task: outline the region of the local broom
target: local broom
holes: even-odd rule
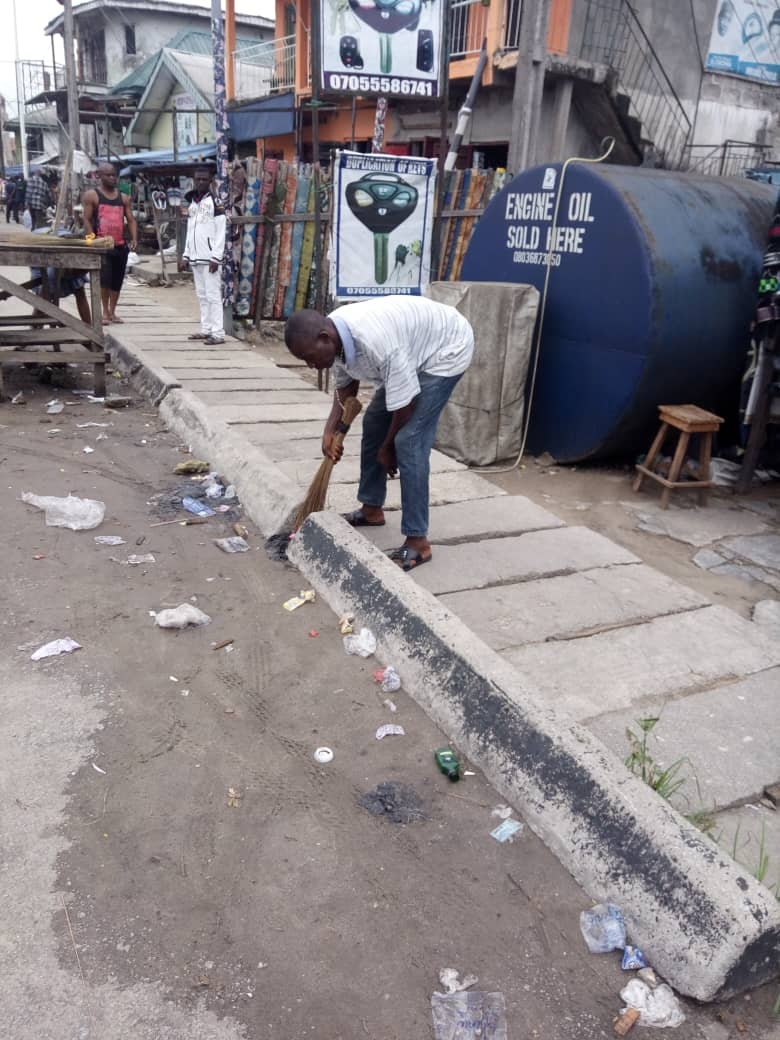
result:
[[[305,520],[310,514],[324,509],[331,475],[335,464],[332,459],[327,457],[323,460],[297,513],[293,529],[296,533]],[[342,417],[336,428],[334,438],[334,447],[342,445],[352,423],[362,409],[362,404],[355,396],[348,398],[342,406]]]

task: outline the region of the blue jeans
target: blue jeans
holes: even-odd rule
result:
[[[439,376],[418,372],[420,390],[413,412],[407,423],[396,433],[395,446],[401,485],[402,519],[401,530],[405,537],[424,537],[428,534],[430,453],[433,447],[438,419],[461,376]],[[383,507],[386,496],[387,473],[377,460],[377,453],[384,442],[392,420],[392,413],[387,411],[384,388],[378,388],[364,415],[361,454],[361,474],[357,498],[362,505]]]

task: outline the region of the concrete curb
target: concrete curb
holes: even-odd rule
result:
[[[181,388],[181,384],[172,377],[165,369],[160,367],[144,352],[135,346],[131,347],[117,339],[115,335],[107,332],[106,341],[114,364],[129,375],[132,385],[141,393],[158,406],[170,390]]]
[[[768,891],[642,782],[634,778],[588,731],[536,703],[520,674],[478,638],[426,590],[419,587],[336,514],[314,514],[298,532],[288,555],[336,612],[352,611],[376,633],[381,658],[397,667],[407,691],[513,805],[595,901],[608,899],[623,908],[630,937],[676,990],[701,1001],[722,999],[775,977],[780,949],[780,909]]]
[[[721,999],[774,978],[780,953],[780,907],[760,884],[644,784],[633,778],[590,732],[543,707],[525,685],[521,673],[488,647],[437,599],[402,572],[337,514],[324,512],[308,519],[290,546],[290,558],[336,612],[353,611],[377,635],[380,658],[397,666],[407,691],[526,820],[595,901],[607,899],[622,905],[631,940],[642,947],[656,969],[680,992],[702,1001]],[[134,385],[159,403],[162,420],[234,483],[248,514],[267,536],[289,529],[301,492],[260,449],[249,444],[226,423],[210,418],[207,407],[138,349],[123,344],[112,335],[109,343],[118,363],[130,370]]]
[[[295,514],[302,497],[298,486],[276,466],[260,448],[249,444],[227,424],[210,417],[208,408],[194,394],[182,389],[173,389],[165,395],[159,406],[161,419],[191,446],[195,454],[208,460],[213,469],[226,475],[236,488],[240,499],[250,516],[266,537],[291,529]]]

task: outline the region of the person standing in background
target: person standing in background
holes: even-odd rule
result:
[[[202,167],[196,170],[194,176],[194,189],[185,195],[186,208],[183,212],[187,219],[186,242],[182,258],[178,265],[181,272],[191,268],[200,311],[200,332],[188,336],[192,340],[201,340],[210,345],[225,343],[222,295],[221,265],[224,259],[226,235],[226,217],[224,209],[211,190],[211,173],[208,168]]]
[[[34,169],[27,184],[24,199],[25,208],[30,212],[33,230],[47,226],[46,210],[52,203],[51,191],[40,170]]]
[[[98,168],[98,187],[87,190],[83,197],[83,216],[86,235],[109,236],[114,240],[114,248],[104,256],[101,272],[101,294],[103,313],[103,324],[122,323],[123,319],[116,315],[116,307],[125,276],[129,251],[137,248],[137,224],[131,208],[130,198],[117,189],[117,171],[112,163],[102,161]],[[129,244],[125,234],[125,222],[129,233]]]

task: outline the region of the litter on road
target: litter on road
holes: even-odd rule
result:
[[[209,463],[202,460],[194,459],[190,459],[177,464],[174,468],[174,473],[178,475],[195,475],[209,472],[210,468]]]
[[[460,764],[454,752],[449,748],[439,748],[434,753],[434,757],[439,770],[452,781],[458,781],[460,778]]]
[[[595,953],[606,953],[616,949],[623,949],[626,944],[626,930],[622,910],[614,904],[596,904],[592,909],[582,911],[580,915],[580,929],[590,952]]]
[[[444,968],[439,973],[439,981],[444,988],[446,994],[450,994],[464,991],[477,984],[479,980],[477,976],[469,974],[464,976],[462,980],[460,980],[458,971],[453,968]]]
[[[391,713],[397,713],[397,706],[391,699],[387,698],[383,701],[383,705],[388,708]]]
[[[94,449],[93,448],[89,446],[85,446],[83,449],[83,453],[88,454],[94,453]]]
[[[425,819],[422,802],[412,788],[396,781],[388,781],[379,784],[360,799],[360,804],[375,816],[387,818],[394,823],[407,824]]]
[[[106,771],[98,766],[93,762],[92,764],[92,768],[99,773],[103,775],[106,775]]]
[[[237,789],[233,787],[229,787],[227,793],[227,804],[229,807],[236,808],[240,807],[242,797],[242,793]]]
[[[104,546],[118,546],[126,544],[125,539],[119,536],[113,535],[102,535],[98,536],[94,536],[94,540],[97,545]]]
[[[632,1008],[626,1008],[616,1020],[613,1027],[615,1035],[622,1037],[627,1035],[637,1022],[640,1016],[640,1012]]]
[[[316,749],[314,755],[315,760],[320,764],[327,764],[333,761],[334,753],[331,748],[323,746]]]
[[[214,540],[214,544],[223,551],[230,554],[248,552],[250,547],[243,537],[235,536]]]
[[[99,428],[105,428],[112,427],[114,424],[111,422],[98,422],[90,421],[85,423],[76,424],[76,429]]]
[[[297,609],[307,603],[313,603],[316,599],[316,594],[314,589],[300,591],[298,596],[293,597],[283,603],[283,609],[291,612]]]
[[[521,822],[511,818],[502,821],[495,829],[490,832],[491,836],[497,841],[501,843],[512,842],[517,835],[523,831],[524,826]]]
[[[392,735],[405,736],[405,731],[401,725],[393,724],[382,724],[376,731],[375,735],[377,740],[381,740],[388,736]]]
[[[624,970],[636,970],[648,968],[648,963],[641,949],[630,945],[626,945],[622,957],[621,968]]]
[[[377,645],[375,636],[370,629],[364,627],[356,634],[351,634],[343,637],[343,641],[345,652],[349,655],[355,655],[366,658],[374,654]]]
[[[126,564],[135,566],[145,564],[152,564],[156,563],[155,556],[151,553],[144,554],[130,554],[127,559]]]
[[[383,669],[379,669],[372,674],[375,681],[381,684],[382,691],[386,693],[396,692],[401,686],[401,681],[397,672],[391,665]]]
[[[54,400],[49,401],[46,408],[46,414],[58,414],[64,411],[64,404],[56,399],[52,399]]]
[[[22,501],[44,511],[46,526],[63,527],[76,531],[96,528],[104,519],[106,506],[102,501],[85,499],[70,495],[64,498],[49,496],[39,496],[25,491],[21,497]]]
[[[165,609],[157,613],[155,617],[155,624],[160,628],[183,629],[189,626],[202,626],[211,623],[211,617],[190,603],[182,603],[178,607]]]
[[[505,1001],[502,993],[491,993],[473,991],[444,994],[432,993],[431,1004],[435,1040],[507,1040]]]
[[[639,1011],[639,1026],[666,1028],[676,1028],[684,1022],[685,1016],[680,1007],[678,999],[668,984],[660,984],[656,989],[652,989],[642,980],[636,978],[630,980],[619,993],[626,1006],[623,1010],[632,1009]]]
[[[182,500],[182,507],[189,512],[196,516],[205,518],[210,517],[215,515],[215,511],[200,501],[189,496],[185,496]]]
[[[212,644],[212,650],[217,651],[226,647],[230,646],[235,640],[231,637],[223,640],[217,643]]]
[[[344,614],[339,620],[339,626],[340,634],[343,636],[349,635],[353,633],[353,626],[355,619],[355,614]]]
[[[33,661],[37,661],[54,656],[72,652],[83,647],[70,637],[64,637],[49,642],[35,650],[30,659]]]

